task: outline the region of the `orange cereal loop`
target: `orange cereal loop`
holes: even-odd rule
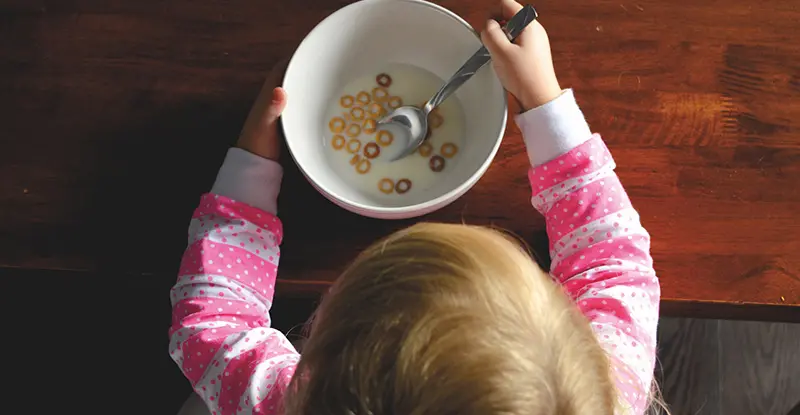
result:
[[[391,179],[387,178],[382,178],[378,183],[378,187],[381,192],[386,194],[390,194],[394,191],[395,187],[394,183]]]
[[[350,95],[345,95],[340,98],[340,105],[345,108],[349,108],[352,107],[355,101],[354,97]]]
[[[444,119],[439,113],[435,112],[431,112],[429,116],[430,124],[433,129],[438,128],[443,124],[444,120]]]
[[[441,147],[440,151],[441,155],[447,158],[452,158],[458,151],[458,147],[453,143],[446,143],[441,146]]]
[[[365,116],[365,112],[363,108],[359,107],[354,107],[350,112],[350,114],[352,118],[352,120],[357,121],[361,121],[363,120]]]
[[[368,111],[370,116],[374,118],[378,118],[383,116],[386,112],[382,105],[378,103],[373,103],[369,106]]]
[[[401,98],[397,96],[393,96],[389,98],[388,102],[388,106],[393,109],[400,108],[398,107],[402,106],[403,102]]]
[[[435,155],[430,158],[429,162],[429,166],[432,171],[437,172],[441,172],[445,167],[445,159],[439,155]]]
[[[402,194],[406,193],[411,189],[412,185],[411,181],[408,179],[402,179],[396,182],[394,189],[398,194]]]
[[[359,124],[350,124],[347,129],[346,131],[346,135],[350,136],[348,137],[353,137],[358,136],[361,132],[361,128]]]
[[[362,158],[358,163],[356,166],[356,171],[360,174],[364,174],[368,173],[371,168],[371,163],[368,159],[364,159]]]
[[[345,138],[341,135],[336,134],[332,138],[332,142],[331,140],[332,147],[336,150],[340,150],[345,146],[346,142]]]
[[[384,102],[388,100],[390,95],[386,89],[382,87],[376,87],[372,89],[372,97],[373,101],[378,102]]]
[[[377,158],[380,154],[381,150],[380,146],[374,142],[368,142],[364,147],[363,153],[365,157],[369,159],[373,159]]]
[[[354,166],[360,162],[361,160],[361,156],[357,154],[356,154],[351,158],[349,163]]]
[[[388,87],[392,85],[392,79],[389,75],[385,73],[380,74],[376,76],[376,81],[380,86],[389,88]]]
[[[418,148],[419,154],[424,157],[428,157],[432,152],[433,151],[433,147],[430,143],[426,142],[423,142]]]
[[[340,133],[345,130],[346,125],[345,121],[343,118],[339,117],[334,117],[330,120],[329,125],[329,127],[333,133]]]
[[[369,93],[364,91],[362,91],[357,94],[356,100],[363,106],[365,106],[371,102],[371,98]]]
[[[392,144],[394,138],[392,133],[388,131],[384,130],[380,130],[377,135],[376,140],[381,146],[388,146]]]
[[[377,122],[373,119],[366,119],[364,122],[362,127],[362,131],[368,134],[370,134],[374,133],[377,129]]]
[[[347,142],[347,151],[352,154],[356,154],[360,151],[362,144],[360,140],[353,138]]]

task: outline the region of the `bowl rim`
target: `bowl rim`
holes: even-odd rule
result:
[[[298,162],[286,133],[286,127],[284,123],[280,123],[285,143],[295,164],[304,176],[316,190],[335,204],[347,210],[360,215],[375,218],[407,218],[421,216],[442,208],[453,202],[462,196],[468,191],[481,179],[492,163],[502,143],[507,125],[508,117],[508,104],[504,94],[502,101],[503,113],[494,146],[482,164],[465,181],[455,188],[435,198],[421,203],[400,207],[383,207],[364,204],[345,199],[331,191],[311,174]],[[360,0],[337,10],[320,21],[303,39],[292,54],[282,80],[283,86],[292,68],[298,52],[314,33],[319,30],[322,24],[336,14],[345,12],[351,8],[362,7],[365,3],[402,2],[413,3],[432,8],[460,23],[471,32],[480,40],[480,33],[466,21],[457,14],[442,6],[423,0]]]

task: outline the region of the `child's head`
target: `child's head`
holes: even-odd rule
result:
[[[531,259],[519,245],[499,232],[484,228],[460,225],[420,224],[397,233],[371,246],[346,270],[319,307],[286,403],[287,414],[438,414],[560,414],[611,414],[616,401],[615,389],[609,371],[609,362],[585,319],[558,286]]]

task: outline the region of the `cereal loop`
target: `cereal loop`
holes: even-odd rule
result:
[[[349,108],[352,107],[355,101],[352,95],[345,95],[340,98],[340,105],[345,108]]]
[[[393,96],[389,98],[388,102],[388,106],[393,109],[400,108],[398,107],[402,106],[403,102],[401,98],[397,96]]]
[[[380,86],[385,87],[389,87],[392,83],[392,79],[389,75],[385,73],[380,74],[376,76],[376,81]]]
[[[352,154],[355,154],[359,152],[361,148],[362,144],[360,140],[353,138],[348,141],[347,146],[347,151]]]
[[[356,171],[360,174],[366,174],[371,168],[371,162],[367,159],[361,159],[358,163],[356,167]]]
[[[390,194],[394,191],[395,187],[394,183],[391,179],[387,178],[382,178],[378,183],[378,187],[381,192],[386,194]]]
[[[440,151],[441,155],[447,158],[452,158],[458,151],[458,147],[453,143],[446,143],[441,146],[441,147]]]
[[[429,166],[432,171],[437,172],[441,172],[445,167],[445,159],[440,156],[436,155],[435,155],[430,158],[429,162]]]
[[[356,124],[350,124],[347,129],[346,133],[349,137],[353,137],[357,136],[361,133],[361,129],[360,125]]]
[[[432,153],[433,149],[433,147],[429,142],[425,142],[419,146],[418,150],[420,155],[424,157],[428,157]]]
[[[368,111],[371,117],[376,118],[382,117],[386,112],[382,105],[381,105],[377,103],[373,103],[369,106]]]
[[[392,144],[394,138],[392,133],[388,131],[384,130],[380,130],[377,135],[376,140],[381,146],[388,146]]]
[[[363,120],[365,116],[365,112],[363,108],[359,107],[354,107],[350,112],[350,114],[352,118],[352,120],[357,121],[361,121]]]
[[[437,112],[431,112],[429,118],[431,127],[435,129],[435,128],[440,128],[444,121],[444,118]]]
[[[334,117],[330,120],[329,124],[329,127],[332,132],[336,133],[340,133],[345,130],[346,125],[345,120],[339,117]]]
[[[402,194],[406,193],[411,189],[412,185],[411,181],[408,179],[402,179],[397,182],[395,186],[395,190],[398,194]]]
[[[375,87],[372,91],[372,99],[376,102],[384,102],[388,100],[389,98],[389,94],[387,90],[385,88],[381,87]]]
[[[370,134],[374,133],[377,129],[377,124],[375,120],[373,119],[366,119],[363,124],[362,129],[362,131],[368,134]]]
[[[370,94],[364,91],[362,91],[357,94],[356,100],[363,106],[368,105],[371,101]]]
[[[379,156],[381,151],[380,147],[377,143],[373,142],[368,142],[364,147],[363,153],[366,158],[370,159],[374,159]]]
[[[357,154],[356,154],[351,158],[349,163],[354,166],[361,161],[361,156]]]
[[[331,140],[332,147],[336,150],[340,150],[345,146],[346,142],[345,138],[341,135],[336,134],[332,138],[332,142]]]

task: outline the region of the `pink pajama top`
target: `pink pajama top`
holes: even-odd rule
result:
[[[170,294],[173,308],[169,353],[213,414],[224,415],[244,413],[272,414],[280,411],[282,399],[301,356],[281,332],[271,328],[269,313],[274,293],[283,229],[275,211],[282,171],[278,164],[233,147],[229,152],[210,194],[203,195],[190,223],[188,245],[181,264],[178,279]],[[558,99],[515,117],[522,132],[531,164],[528,174],[532,191],[531,205],[545,216],[552,260],[551,277],[563,286],[585,316],[611,360],[613,374],[620,393],[620,414],[643,414],[653,376],[660,289],[649,252],[650,239],[614,171],[614,162],[600,135],[592,135],[570,89],[565,91]]]

